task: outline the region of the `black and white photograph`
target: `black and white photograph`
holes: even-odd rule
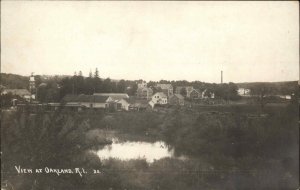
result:
[[[299,52],[299,1],[9,1],[1,1],[1,71],[0,75],[1,125],[1,190],[295,190],[299,189],[299,102],[300,83]]]

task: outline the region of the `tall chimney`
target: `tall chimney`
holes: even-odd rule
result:
[[[223,71],[221,69],[221,84],[223,84]]]

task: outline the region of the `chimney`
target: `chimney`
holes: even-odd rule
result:
[[[221,69],[221,84],[223,84],[223,71]]]

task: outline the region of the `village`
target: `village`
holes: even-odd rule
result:
[[[15,98],[11,99],[11,109],[18,109],[22,110],[30,108],[31,111],[54,111],[62,107],[67,110],[80,111],[88,109],[112,111],[151,111],[163,108],[176,107],[191,107],[195,105],[221,105],[230,103],[233,104],[238,102],[236,101],[225,101],[224,98],[216,97],[214,90],[204,88],[201,89],[195,88],[191,85],[173,86],[169,83],[162,83],[150,84],[143,80],[136,81],[137,89],[130,95],[127,93],[122,92],[122,93],[95,92],[91,94],[76,93],[68,93],[61,98],[61,101],[57,102],[42,102],[37,99],[39,95],[39,88],[47,85],[46,83],[42,83],[37,86],[35,77],[32,73],[28,82],[28,88],[18,89],[11,89],[3,87],[2,86],[1,95],[7,95],[9,94],[20,98]],[[249,100],[261,96],[253,94],[249,88],[236,88],[233,92],[239,100],[243,99],[248,101],[240,101],[237,103],[249,103]],[[294,94],[281,95],[275,95],[276,98],[283,101],[289,101]],[[223,72],[221,72],[221,85],[223,82]],[[125,88],[131,88],[130,86]]]
[[[35,77],[31,75],[28,82],[28,89],[13,89],[3,88],[1,95],[12,94],[21,98],[25,101],[21,101],[17,99],[12,99],[12,108],[24,109],[29,106],[33,109],[41,109],[55,110],[62,106],[70,110],[80,111],[86,109],[99,109],[119,111],[140,111],[151,110],[162,107],[179,106],[192,106],[192,102],[201,102],[204,104],[215,104],[217,101],[215,97],[215,93],[207,90],[207,89],[202,90],[194,88],[193,86],[177,86],[174,88],[171,84],[163,83],[158,83],[153,86],[149,86],[146,81],[137,82],[137,88],[133,96],[130,96],[126,93],[93,93],[92,95],[82,94],[67,94],[63,97],[61,102],[51,102],[43,103],[38,101],[36,97],[38,96],[38,88],[36,85]],[[242,88],[237,90],[240,96],[250,96],[250,89]],[[44,82],[38,86],[46,85]]]

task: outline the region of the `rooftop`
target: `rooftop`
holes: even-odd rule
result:
[[[120,100],[124,98],[129,98],[128,94],[124,93],[95,93],[92,95],[96,96],[101,97],[101,96],[110,97],[114,100]]]

